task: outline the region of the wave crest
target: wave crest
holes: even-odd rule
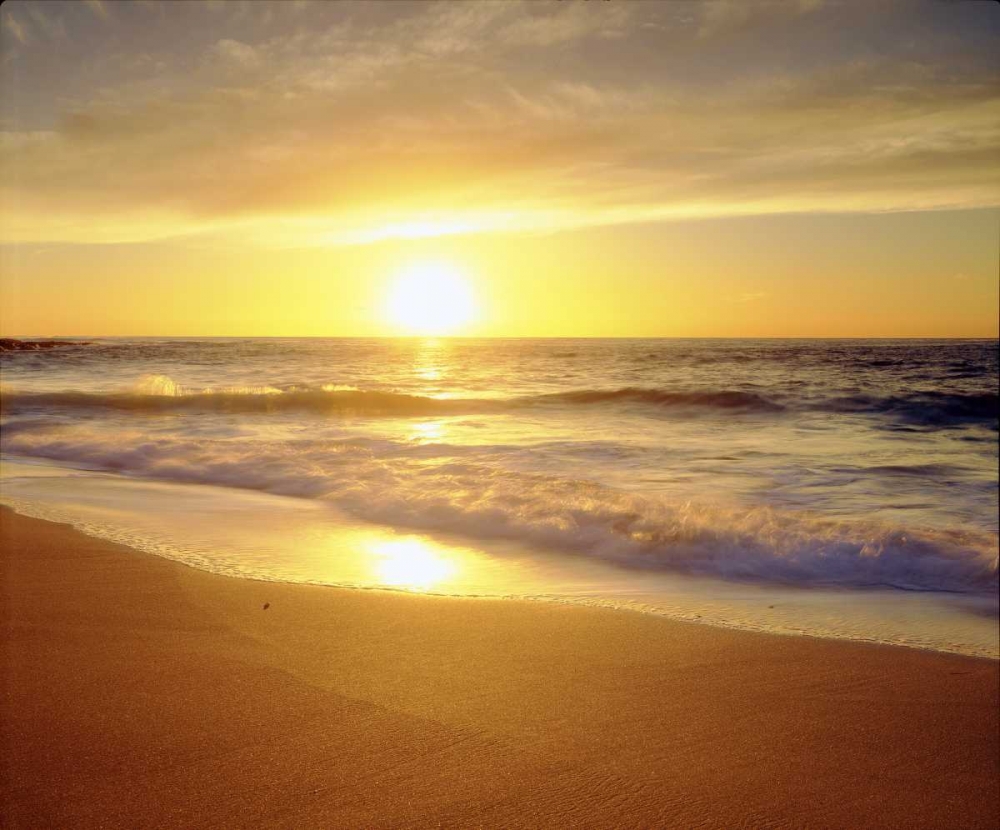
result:
[[[353,414],[411,416],[457,414],[489,408],[492,402],[472,399],[441,399],[388,392],[335,389],[278,389],[271,387],[251,387],[187,391],[165,378],[155,378],[132,392],[95,393],[72,391],[45,393],[4,393],[1,406],[12,411],[43,407],[78,409],[106,409],[147,413],[189,411],[260,414],[287,411],[310,411],[320,414]]]
[[[525,403],[599,404],[620,402],[650,404],[663,407],[697,407],[715,409],[773,412],[784,410],[784,406],[759,394],[733,390],[711,391],[676,391],[653,388],[631,387],[608,390],[577,390],[518,399]]]
[[[329,415],[362,415],[408,417],[459,415],[474,413],[507,412],[540,407],[565,408],[604,406],[622,406],[652,413],[661,411],[681,418],[698,412],[746,415],[804,411],[865,415],[920,428],[945,428],[979,423],[996,429],[1000,412],[1000,395],[994,392],[969,393],[915,392],[909,395],[835,394],[825,397],[779,394],[769,397],[753,391],[725,389],[687,390],[640,387],[582,389],[509,398],[491,397],[437,397],[382,390],[368,390],[332,383],[306,387],[246,386],[196,389],[184,387],[165,375],[144,375],[128,391],[92,392],[70,390],[36,393],[0,389],[0,409],[14,412],[48,407],[66,409],[105,409],[151,413],[183,410],[264,414],[294,410]]]
[[[512,410],[525,407],[636,404],[669,409],[691,408],[740,412],[777,412],[785,407],[758,394],[733,390],[684,392],[651,388],[588,389],[504,399],[496,398],[441,398],[387,391],[365,390],[337,384],[324,384],[318,387],[280,389],[269,386],[259,386],[194,389],[184,387],[165,375],[145,375],[125,392],[89,392],[70,390],[40,393],[26,393],[4,389],[0,402],[6,409],[53,407],[73,409],[100,408],[127,411],[159,411],[196,410],[246,413],[303,410],[321,413],[355,413],[406,416],[440,415]]]

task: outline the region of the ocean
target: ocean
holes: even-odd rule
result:
[[[421,339],[100,339],[2,355],[0,501],[25,514],[70,522],[84,531],[212,571],[243,577],[447,594],[605,605],[700,622],[792,634],[849,638],[998,657],[998,342],[989,340]]]

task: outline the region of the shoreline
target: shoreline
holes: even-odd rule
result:
[[[714,619],[694,619],[637,601],[629,602],[595,597],[584,599],[567,595],[550,594],[522,595],[516,594],[452,593],[379,585],[369,585],[285,579],[247,573],[216,571],[173,555],[97,534],[77,526],[72,520],[51,517],[26,505],[0,502],[0,511],[9,511],[21,517],[50,524],[63,525],[94,540],[124,547],[138,553],[159,558],[186,568],[221,578],[279,585],[298,585],[342,591],[414,596],[450,600],[543,603],[577,608],[645,615],[684,625],[706,626],[729,631],[781,637],[803,638],[825,642],[832,641],[867,646],[902,649],[1000,663],[1000,654],[971,653],[958,647],[948,649],[915,643],[820,633],[803,630],[792,631]],[[804,591],[814,590],[813,586],[796,586]],[[876,591],[883,590],[882,586],[872,586],[869,590]],[[967,595],[955,591],[954,596],[963,597]],[[867,589],[839,589],[861,592]],[[910,591],[917,595],[925,592]]]
[[[6,827],[93,827],[272,826],[403,827],[440,826],[993,827],[998,822],[998,674],[996,660],[890,646],[736,630],[605,609],[517,599],[501,602],[222,577],[1,508],[4,648],[2,798]]]
[[[975,649],[971,641],[961,641],[930,643],[907,639],[899,632],[897,636],[872,634],[860,636],[841,631],[799,627],[800,619],[795,619],[795,627],[756,619],[737,619],[696,614],[689,608],[682,609],[665,607],[654,592],[636,598],[592,595],[586,596],[548,592],[485,593],[473,590],[453,592],[317,579],[293,578],[237,570],[240,566],[231,564],[225,569],[215,569],[202,561],[194,561],[170,547],[146,543],[105,527],[100,531],[78,519],[20,498],[0,498],[0,509],[10,510],[24,517],[68,526],[95,539],[123,546],[213,575],[276,584],[309,585],[337,590],[385,592],[391,594],[411,594],[452,599],[542,602],[581,608],[593,608],[649,615],[675,622],[782,637],[797,637],[908,649],[938,654],[949,654],[998,662],[1000,657],[996,642]],[[941,591],[933,592],[876,586],[864,588],[833,585],[811,586],[736,580],[732,584],[749,590],[770,588],[774,591],[801,591],[804,597],[819,594],[867,599],[887,591],[897,591],[913,596],[954,597],[957,602],[988,599],[983,595]],[[187,488],[229,489],[214,484],[182,483],[153,480],[154,484]],[[236,489],[240,495],[297,500],[296,496],[275,496],[257,491]],[[38,458],[7,456],[14,464],[38,464]],[[42,462],[60,470],[73,470],[54,462]],[[774,596],[772,600],[784,605],[789,598]],[[727,584],[726,580],[716,577],[719,586]],[[680,579],[698,578],[680,573]],[[421,531],[404,528],[404,532],[417,533]],[[815,620],[801,620],[806,627]],[[106,475],[106,471],[83,471]],[[966,612],[980,614],[980,610]]]

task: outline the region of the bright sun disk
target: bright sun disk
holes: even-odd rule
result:
[[[476,304],[472,289],[467,279],[451,266],[439,264],[422,264],[412,266],[401,273],[391,287],[387,302],[387,317],[394,325],[409,333],[424,335],[440,335],[452,333],[467,325],[475,318]]]

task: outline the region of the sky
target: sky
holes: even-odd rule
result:
[[[997,337],[1000,319],[1000,4],[981,2],[673,2],[601,0],[405,2],[10,0],[0,7],[0,331],[4,336],[61,335],[377,336],[414,333],[419,327],[389,312],[402,274],[458,274],[474,298],[474,312],[450,333],[478,336],[887,336]]]

